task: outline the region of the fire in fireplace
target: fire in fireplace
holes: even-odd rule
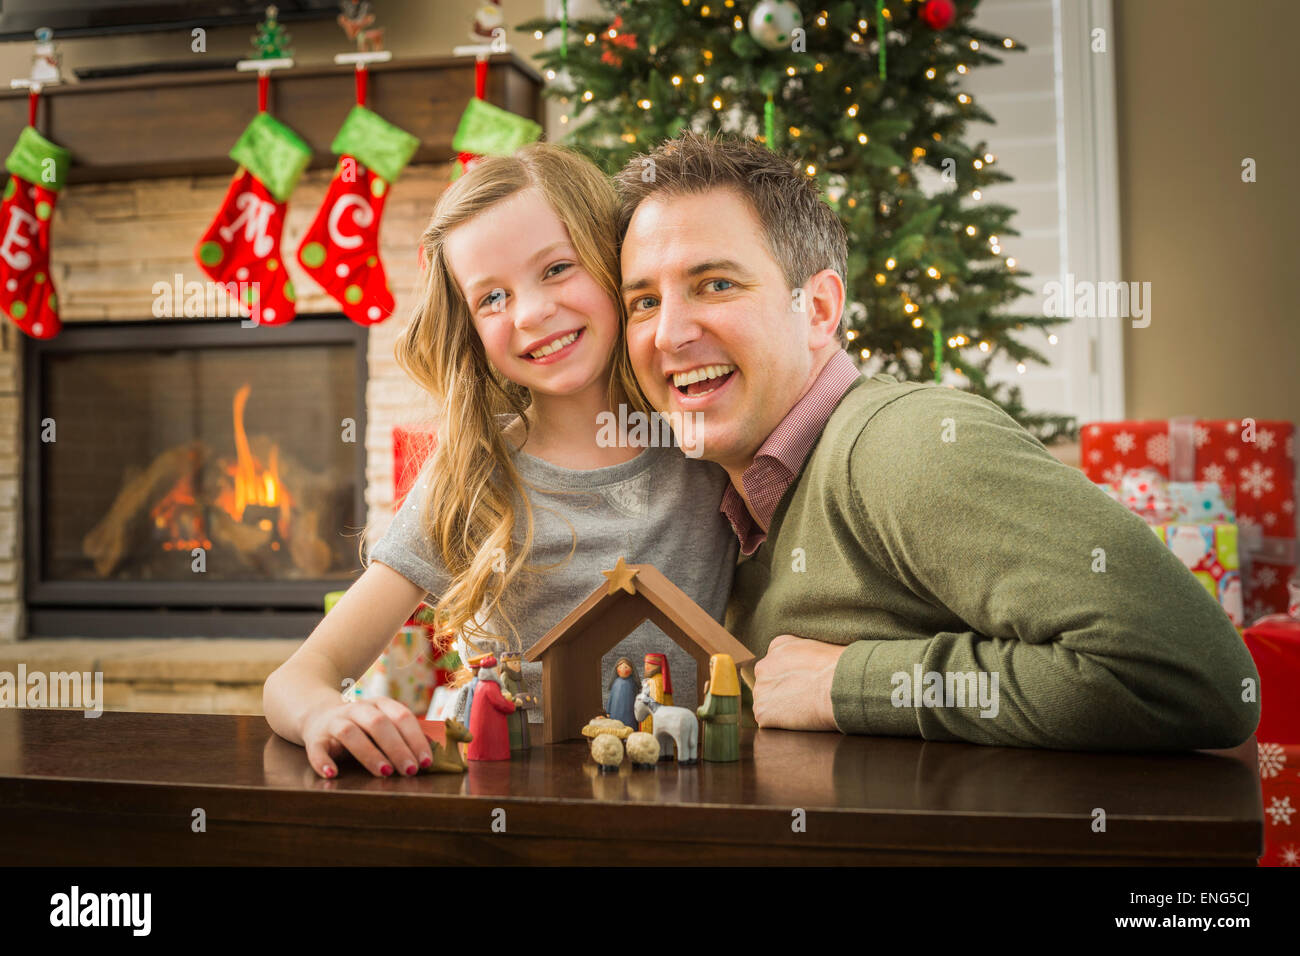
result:
[[[245,328],[234,322],[113,323],[111,327],[66,326],[60,338],[30,342],[27,360],[27,582],[30,633],[122,633],[305,634],[319,617],[324,593],[346,587],[359,570],[356,536],[364,525],[365,330],[345,319],[300,317],[288,326]]]
[[[259,434],[250,440],[244,428],[244,412],[253,386],[245,382],[233,396],[233,447],[228,456],[201,439],[161,451],[144,469],[130,469],[130,475],[103,516],[83,539],[82,549],[100,578],[137,575],[141,563],[147,564],[150,577],[166,576],[186,566],[170,553],[182,552],[205,565],[209,554],[231,557],[230,568],[242,567],[273,577],[326,577],[340,564],[328,538],[328,529],[341,527],[350,509],[346,489],[286,455],[282,465],[280,444],[271,435]]]

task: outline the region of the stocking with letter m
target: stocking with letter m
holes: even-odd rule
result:
[[[295,317],[295,291],[288,275],[280,248],[288,197],[311,158],[311,149],[291,129],[264,112],[258,112],[229,153],[239,165],[217,215],[195,248],[196,260],[205,274],[225,287],[242,314],[250,316],[256,324],[283,325]]]

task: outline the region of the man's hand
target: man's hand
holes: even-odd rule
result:
[[[835,669],[844,646],[782,634],[771,642],[766,656],[754,665],[753,703],[754,717],[760,728],[774,728],[794,730],[837,731],[831,699],[831,689]]]

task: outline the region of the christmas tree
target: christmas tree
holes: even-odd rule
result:
[[[997,53],[1023,49],[1013,39],[979,30],[971,24],[978,0],[891,0],[873,5],[832,0],[600,0],[608,15],[600,18],[528,21],[517,28],[541,35],[558,29],[563,42],[537,55],[548,81],[544,93],[564,104],[564,142],[581,150],[612,174],[632,156],[685,129],[731,132],[752,137],[797,159],[805,174],[817,178],[849,235],[847,307],[851,355],[901,379],[949,379],[998,403],[1045,444],[1077,433],[1071,417],[1026,410],[1019,388],[988,379],[994,358],[1006,356],[1023,371],[1028,363],[1048,364],[1046,357],[1015,333],[1048,329],[1066,319],[997,311],[1028,291],[1005,246],[1014,209],[982,200],[983,189],[1012,178],[998,170],[984,140],[970,145],[963,138],[969,121],[994,121],[961,87],[962,77],[977,66],[1000,63]]]

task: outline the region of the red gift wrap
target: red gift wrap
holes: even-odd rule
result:
[[[1287,614],[1268,616],[1246,630],[1243,636],[1260,676],[1261,720],[1256,732],[1264,814],[1265,852],[1259,863],[1264,866],[1300,866],[1300,704],[1295,693],[1300,684],[1300,577],[1289,582],[1290,606]]]
[[[425,462],[437,444],[436,432],[432,427],[426,428],[395,426],[392,433],[394,460],[394,511],[399,509]]]
[[[1245,630],[1243,636],[1260,676],[1261,719],[1255,734],[1258,740],[1300,745],[1300,698],[1296,695],[1300,687],[1300,619],[1276,615],[1265,618]]]
[[[1286,610],[1288,603],[1287,581],[1296,574],[1300,553],[1296,537],[1297,474],[1295,464],[1295,424],[1277,420],[1198,420],[1186,417],[1168,420],[1089,423],[1080,429],[1082,468],[1092,482],[1117,482],[1133,469],[1152,468],[1169,480],[1181,482],[1213,482],[1232,494],[1237,514],[1247,622]]]
[[[1300,866],[1300,743],[1287,744],[1261,741],[1258,745],[1258,759],[1263,797],[1265,849],[1259,862],[1259,866]]]

